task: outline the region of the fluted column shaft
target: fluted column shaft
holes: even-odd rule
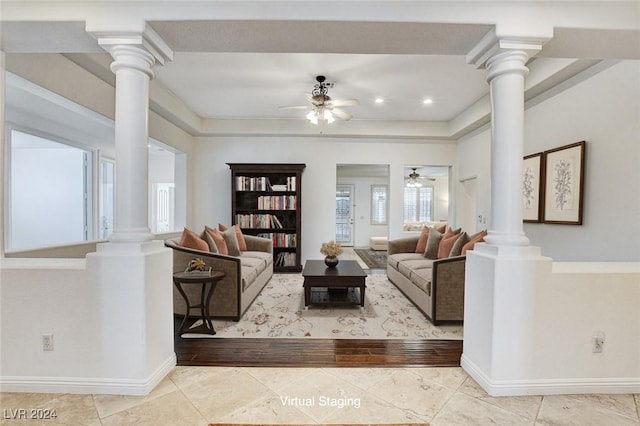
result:
[[[114,242],[139,242],[150,241],[152,237],[148,223],[148,132],[149,86],[150,80],[153,76],[152,67],[155,61],[153,55],[140,47],[127,45],[114,45],[108,49],[114,60],[110,67],[116,76],[115,116],[116,192],[115,230],[109,239]]]
[[[514,50],[497,54],[487,61],[486,67],[489,72],[487,77],[490,87],[492,114],[492,159],[491,172],[492,226],[485,240],[490,244],[506,246],[529,246],[529,240],[525,235],[523,229],[522,171],[524,136],[524,96],[525,78],[528,73],[528,69],[525,64],[529,56],[525,51]]]

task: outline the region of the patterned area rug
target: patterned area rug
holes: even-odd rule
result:
[[[383,250],[376,250],[366,249],[354,248],[355,253],[363,260],[370,269],[386,269],[387,261],[387,251]]]
[[[212,423],[208,426],[286,426],[292,426],[289,424],[256,424],[218,423]],[[429,426],[429,423],[416,423],[388,424],[375,424],[372,423],[368,424],[359,424],[359,426]],[[355,426],[357,425],[351,424],[331,424],[331,426]],[[294,425],[297,426],[311,426],[311,424],[307,425],[299,424]],[[315,424],[312,426],[324,426],[319,424]]]
[[[275,274],[270,281],[261,292],[239,322],[217,320],[213,321],[216,336],[184,333],[184,338],[235,338],[239,337],[262,338],[317,338],[340,339],[344,338],[373,339],[444,339],[461,340],[463,336],[463,328],[459,325],[434,326],[424,316],[383,274],[368,275],[366,279],[365,308],[361,310],[358,305],[334,306],[311,305],[308,310],[304,310],[303,277],[299,274]],[[196,322],[192,327],[197,327],[201,322]]]

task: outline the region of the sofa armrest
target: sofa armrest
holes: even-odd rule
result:
[[[251,235],[243,235],[246,242],[248,251],[257,251],[269,253],[273,253],[273,243],[271,239],[259,237]]]
[[[416,237],[407,237],[388,241],[388,254],[390,255],[398,253],[411,253],[415,252],[415,251],[419,237],[415,236]]]
[[[461,322],[464,318],[464,304],[465,274],[466,256],[458,256],[450,258],[438,259],[433,262],[433,322],[435,326],[444,321],[454,321]]]

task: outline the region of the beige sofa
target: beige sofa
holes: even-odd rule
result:
[[[262,238],[249,235],[243,235],[247,245],[247,250],[242,252],[239,256],[224,255],[180,246],[180,238],[169,239],[165,241],[165,245],[173,250],[173,272],[184,271],[192,259],[199,258],[204,260],[207,266],[211,266],[213,270],[221,271],[226,274],[225,278],[219,282],[214,292],[210,306],[212,317],[230,319],[238,321],[273,275],[273,245],[270,239]],[[185,315],[186,306],[184,300],[174,286],[174,314]],[[199,286],[183,286],[188,297],[195,304],[199,304],[200,292]],[[195,310],[189,314],[195,314]]]
[[[419,236],[390,240],[388,244],[387,275],[389,279],[435,326],[445,322],[462,322],[464,317],[464,289],[466,256],[455,256],[435,260],[427,258],[421,253],[415,253]]]

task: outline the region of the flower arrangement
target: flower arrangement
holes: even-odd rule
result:
[[[342,254],[343,250],[340,244],[333,240],[329,242],[322,243],[320,250],[321,253],[326,256],[332,257],[336,257]]]

